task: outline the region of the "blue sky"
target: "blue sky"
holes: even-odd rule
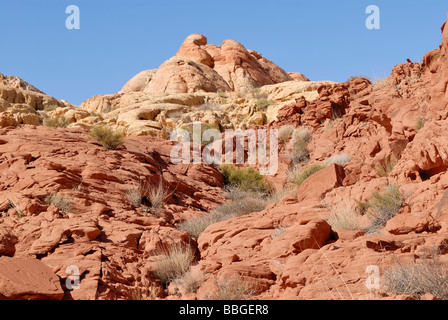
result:
[[[203,33],[210,43],[219,44],[226,39],[232,39],[242,43],[246,48],[256,50],[289,72],[301,72],[312,80],[325,80],[344,81],[351,75],[366,75],[374,79],[387,76],[395,65],[404,62],[409,58],[414,61],[420,61],[426,52],[438,47],[441,42],[440,28],[448,15],[448,0],[417,1],[413,0],[312,0],[225,0],[167,0],[163,1],[143,0],[0,0],[0,27],[3,32],[0,43],[0,73],[19,76],[51,96],[77,104],[95,95],[115,93],[133,76],[142,70],[157,68],[166,60],[175,55],[182,42],[190,33]],[[68,5],[78,5],[81,13],[81,30],[67,30],[64,24],[68,15],[64,11]],[[368,16],[365,12],[367,5],[377,5],[381,11],[381,30],[368,30],[365,26],[365,21]]]

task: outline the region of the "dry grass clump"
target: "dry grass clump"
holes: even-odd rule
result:
[[[164,185],[161,178],[157,187],[150,182],[148,183],[140,183],[138,187],[126,191],[126,198],[129,204],[131,204],[134,208],[138,208],[144,206],[146,211],[155,213],[160,211],[163,207],[166,200],[173,192],[169,191]]]
[[[44,106],[43,110],[46,112],[51,112],[55,110],[60,106],[57,105],[48,105]]]
[[[311,140],[312,136],[311,132],[308,128],[304,127],[294,129],[290,142],[292,146],[292,151],[290,155],[291,162],[296,165],[305,162],[309,161],[309,154],[308,145]]]
[[[46,196],[45,201],[46,203],[50,205],[51,204],[59,208],[62,213],[67,214],[71,212],[72,208],[72,202],[71,198],[68,197],[57,193],[53,193],[51,194]]]
[[[372,90],[375,91],[387,86],[391,86],[392,84],[392,82],[387,78],[383,78],[385,79],[380,79],[374,82],[372,86]]]
[[[395,216],[403,206],[405,199],[404,194],[400,191],[399,186],[395,185],[388,185],[385,191],[381,192],[375,192],[369,201],[365,203],[366,209],[371,221],[367,228],[367,233],[374,233],[386,224],[388,220],[389,220]]]
[[[189,270],[191,265],[195,258],[194,253],[191,247],[187,245],[183,244],[176,244],[162,249],[157,252],[157,259],[154,272],[154,275],[164,283],[166,284],[176,279],[182,278]]]
[[[244,280],[241,275],[237,277],[224,279],[224,280],[216,282],[215,284],[217,288],[216,292],[209,298],[212,300],[248,300],[252,297],[257,294],[257,290],[254,285]]]
[[[193,293],[197,291],[197,290],[205,280],[204,274],[202,273],[203,272],[190,270],[187,272],[182,276],[176,279],[175,280],[176,284],[184,288],[187,292],[188,293]]]
[[[275,102],[272,100],[267,100],[266,98],[262,98],[257,100],[255,106],[257,110],[261,111],[266,109]]]
[[[354,210],[347,204],[340,204],[335,207],[330,209],[329,215],[323,217],[328,223],[332,228],[334,230],[354,230],[352,231],[360,230],[364,230],[366,227],[366,222],[364,217]]]
[[[379,177],[385,177],[389,176],[390,173],[398,162],[398,158],[394,155],[392,155],[380,161],[375,165],[374,169],[376,173]]]
[[[233,188],[228,194],[229,201],[224,203],[207,214],[201,217],[192,218],[179,224],[179,229],[186,231],[190,234],[191,237],[198,239],[201,233],[210,225],[233,218],[264,210],[267,206],[268,202],[264,193],[259,193],[251,191],[244,191],[237,188]]]
[[[59,128],[66,128],[70,124],[68,120],[64,117],[56,118],[49,117],[43,119],[43,125],[48,127]]]
[[[119,148],[124,142],[124,135],[121,131],[116,131],[112,128],[107,126],[97,126],[92,128],[90,132],[90,136],[94,139],[98,141],[104,147],[110,150],[115,150]]]
[[[204,216],[192,218],[179,224],[178,228],[189,233],[191,237],[198,239],[201,233],[210,225],[233,218],[264,210],[270,203],[280,203],[281,199],[291,190],[285,188],[280,190],[274,190],[267,193],[255,190],[246,191],[238,187],[227,186],[227,197],[229,200],[216,208]]]
[[[383,279],[387,292],[399,295],[421,295],[427,293],[429,293],[438,298],[444,300],[448,300],[448,268],[446,264],[440,262],[437,256],[434,260],[425,259],[421,262],[407,262],[409,263],[398,262],[385,269],[383,273]]]
[[[293,132],[293,131],[297,128],[292,125],[284,125],[279,129],[278,133],[278,137],[286,143],[287,142],[291,139]]]

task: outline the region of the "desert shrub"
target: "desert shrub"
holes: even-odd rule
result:
[[[124,142],[124,135],[120,131],[116,131],[110,127],[106,126],[95,126],[90,132],[90,136],[99,142],[104,147],[111,150],[115,150],[119,148]]]
[[[264,182],[264,178],[258,171],[251,167],[247,168],[240,168],[235,166],[229,165],[222,165],[218,168],[223,175],[225,184],[229,186],[238,188],[242,191],[267,192],[271,190],[270,186]]]
[[[272,100],[268,100],[264,98],[260,98],[262,99],[258,99],[255,106],[257,110],[264,110],[269,107],[269,106],[273,104],[273,102]]]
[[[308,145],[312,137],[311,132],[308,128],[302,127],[301,128],[297,128],[293,131],[291,140],[290,142],[292,146],[292,150],[290,156],[291,161],[295,164],[303,163],[309,160],[309,154]]]
[[[424,127],[426,121],[423,118],[419,117],[416,122],[416,130],[418,131]]]
[[[326,166],[325,164],[317,163],[310,165],[301,170],[295,178],[294,181],[298,187],[309,177],[319,171],[325,168]]]
[[[56,118],[57,117],[53,117],[43,118],[43,125],[48,127],[59,128],[65,128],[69,125],[69,121],[64,117]]]
[[[405,198],[404,194],[400,191],[399,186],[395,185],[388,185],[385,191],[381,192],[376,191],[367,203],[368,210],[368,214],[371,220],[371,221],[367,229],[368,232],[371,233],[375,232],[386,224],[389,219],[393,218],[397,214],[404,204]]]
[[[285,143],[289,141],[290,140],[295,129],[296,128],[292,125],[283,125],[279,130],[278,134],[279,138],[285,142]]]
[[[202,272],[198,271],[193,271],[191,270],[187,272],[182,276],[176,279],[175,280],[176,284],[186,289],[187,293],[193,293],[197,291],[197,290],[201,285],[204,281],[204,276]]]
[[[375,165],[374,169],[376,173],[379,177],[385,177],[389,176],[390,173],[398,162],[398,158],[396,156],[392,155],[390,157],[386,157],[386,158],[380,161]]]
[[[176,279],[181,278],[189,271],[191,265],[194,260],[194,253],[191,247],[184,244],[175,244],[162,249],[157,252],[157,260],[155,266],[154,275],[164,283],[166,284]]]
[[[425,259],[421,262],[407,262],[409,263],[398,262],[385,269],[383,273],[383,279],[387,292],[399,295],[419,295],[429,293],[440,299],[447,300],[448,298],[448,268],[446,264],[441,263],[438,259],[434,260]]]
[[[57,193],[53,193],[51,194],[46,196],[45,201],[48,205],[52,204],[58,208],[59,208],[62,213],[67,214],[71,212],[72,208],[71,199],[68,197]]]
[[[215,293],[211,296],[211,300],[248,300],[255,295],[257,291],[253,284],[246,281],[240,276],[239,276],[232,279],[228,278],[221,281],[215,283],[217,289]]]

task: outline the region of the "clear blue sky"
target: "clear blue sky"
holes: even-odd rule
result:
[[[448,0],[417,1],[413,0],[261,0],[257,1],[249,0],[157,0],[0,0],[0,26],[2,33],[0,44],[0,73],[19,76],[51,96],[77,104],[95,95],[115,93],[133,76],[142,70],[157,68],[166,60],[175,55],[182,42],[190,33],[203,33],[211,43],[220,45],[223,39],[233,39],[242,43],[246,48],[256,50],[289,72],[301,72],[312,80],[325,80],[344,81],[351,75],[366,75],[375,78],[387,76],[395,65],[405,62],[407,58],[420,61],[426,52],[438,47],[441,42],[440,28],[446,19],[448,11]],[[378,5],[381,10],[381,30],[369,30],[365,27],[366,7],[371,4]],[[73,4],[79,6],[81,13],[81,30],[66,30],[66,7]]]

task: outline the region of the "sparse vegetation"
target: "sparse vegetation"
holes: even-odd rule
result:
[[[292,146],[292,150],[290,156],[291,161],[296,165],[305,162],[309,161],[309,154],[308,145],[312,137],[311,132],[308,128],[304,127],[300,127],[295,129],[292,134],[292,137],[290,142]]]
[[[62,213],[66,215],[72,211],[72,199],[64,195],[57,193],[53,193],[47,196],[46,195],[45,202],[49,205],[53,205],[57,207]]]
[[[329,215],[324,217],[324,218],[332,228],[334,230],[363,230],[366,228],[366,224],[361,215],[350,207],[349,205],[345,204],[340,204],[335,207],[331,208]]]
[[[190,138],[192,142],[198,141],[199,142],[203,145],[207,145],[213,142],[215,142],[214,141],[213,137],[209,137],[211,138],[206,140],[203,139],[205,131],[214,129],[215,130],[219,130],[217,131],[221,132],[219,125],[215,124],[203,123],[201,123],[201,129],[200,133],[199,130],[195,130],[195,128],[194,124],[186,125],[182,126],[181,129],[186,130],[189,134]]]
[[[226,202],[209,213],[201,217],[195,217],[183,222],[179,225],[179,229],[186,231],[190,234],[191,237],[198,239],[200,234],[209,226],[216,223],[230,219],[230,218],[242,216],[254,212],[258,212],[264,210],[268,204],[268,201],[263,197],[265,193],[247,192],[238,189],[233,189],[228,196],[230,201]]]
[[[150,183],[140,183],[138,187],[126,191],[126,198],[129,204],[131,204],[134,208],[138,208],[144,206],[145,211],[155,213],[159,212],[163,207],[165,201],[172,193],[167,190],[163,184],[161,179],[157,187]]]
[[[115,150],[119,148],[124,142],[124,135],[121,131],[116,131],[110,127],[106,126],[95,126],[90,132],[90,136],[94,139],[98,141],[104,147],[110,150]]]
[[[371,222],[367,228],[368,233],[374,233],[386,224],[389,219],[393,218],[397,214],[404,204],[405,198],[404,194],[400,191],[399,186],[395,185],[388,185],[385,191],[381,192],[375,192],[372,196],[370,200],[366,204],[366,205]]]
[[[290,140],[295,129],[296,128],[292,125],[283,125],[279,130],[278,134],[279,138],[285,142],[286,143]]]
[[[211,300],[248,300],[256,294],[257,292],[256,288],[250,283],[244,280],[241,275],[232,279],[225,279],[216,283],[217,291],[211,296]]]
[[[149,189],[147,192],[147,196],[151,204],[151,206],[150,211],[155,212],[156,212],[160,211],[163,207],[164,203],[166,200],[172,193],[167,190],[163,184],[162,180],[160,180],[159,184],[156,188],[151,184]]]
[[[25,216],[24,212],[21,209],[18,203],[12,197],[11,196],[8,200],[10,208],[13,208],[16,212],[19,218],[21,218]]]
[[[46,112],[50,112],[55,110],[60,106],[56,105],[48,105],[44,106],[43,110]]]
[[[370,78],[364,75],[352,75],[348,77],[347,81],[356,80],[354,79],[363,78],[368,79],[370,82]]]
[[[385,79],[381,79],[374,82],[372,86],[373,91],[379,90],[380,89],[384,87],[392,85],[392,82],[387,78],[383,78]]]
[[[59,128],[64,128],[68,127],[69,123],[69,121],[64,117],[58,117],[60,118],[52,117],[48,117],[43,119],[43,125],[48,127]]]
[[[444,300],[448,300],[448,268],[446,264],[440,262],[438,258],[433,259],[435,260],[425,259],[420,262],[398,262],[385,269],[383,273],[384,284],[388,292],[399,295],[409,295],[414,296],[429,293],[438,298]]]
[[[187,292],[188,293],[192,293],[196,292],[199,287],[200,287],[204,280],[204,275],[202,272],[198,271],[194,271],[190,270],[190,271],[186,272],[182,277],[175,279],[176,284],[183,287]]]
[[[255,106],[257,110],[259,110],[261,111],[266,109],[275,102],[272,101],[274,100],[268,100],[264,98],[260,98],[262,99],[258,99]]]
[[[424,127],[426,120],[420,117],[419,117],[416,122],[416,130],[418,131]]]
[[[255,212],[259,212],[265,209],[270,203],[279,203],[284,196],[290,191],[287,188],[279,190],[271,191],[267,193],[263,191],[261,192],[256,190],[244,191],[238,187],[228,187],[227,197],[229,200],[216,208],[204,216],[192,218],[179,224],[179,229],[186,231],[190,234],[191,237],[198,239],[200,234],[209,226],[216,223]]]
[[[156,266],[153,274],[165,284],[177,279],[181,278],[189,271],[190,267],[194,260],[194,253],[191,247],[184,244],[176,244],[162,249],[157,252],[157,259]]]
[[[376,173],[379,177],[385,177],[389,176],[390,173],[398,162],[398,158],[394,155],[392,155],[380,161],[375,165],[374,169]]]

